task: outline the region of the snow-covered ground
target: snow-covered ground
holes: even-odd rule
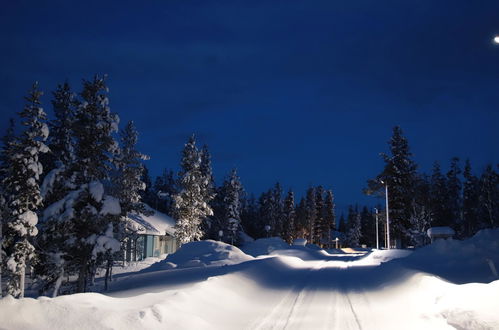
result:
[[[184,245],[178,252],[137,272],[117,274],[110,290],[107,294],[90,293],[48,298],[14,300],[9,297],[0,300],[0,328],[11,329],[250,329],[499,329],[499,282],[492,266],[499,267],[499,230],[484,231],[467,241],[442,241],[415,251],[399,250],[347,253],[334,250],[326,251],[299,246],[289,246],[278,239],[259,240],[248,244],[243,250],[215,241],[196,242]]]

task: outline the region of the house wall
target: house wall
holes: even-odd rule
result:
[[[139,261],[144,259],[148,257],[158,257],[163,254],[169,254],[174,253],[177,249],[177,243],[175,238],[171,236],[166,235],[162,236],[150,235],[141,235],[133,241],[127,242],[124,246],[126,250],[124,253],[126,261]]]

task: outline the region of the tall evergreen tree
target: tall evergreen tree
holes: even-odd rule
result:
[[[105,185],[108,186],[110,172],[113,167],[114,158],[118,150],[118,145],[112,134],[117,132],[119,119],[117,115],[112,113],[108,105],[107,90],[104,78],[96,76],[92,81],[83,81],[82,101],[76,111],[74,127],[75,147],[75,160],[71,167],[69,177],[73,188],[59,201],[54,203],[44,211],[44,221],[51,221],[63,223],[66,227],[64,245],[61,252],[68,268],[77,269],[78,277],[76,291],[81,292],[86,291],[89,278],[93,280],[97,267],[105,260],[108,253],[115,252],[120,249],[120,244],[116,237],[113,226],[121,212],[119,200],[105,193]]]
[[[313,233],[314,231],[313,238],[313,242],[321,247],[323,243],[324,236],[327,232],[327,229],[325,225],[325,216],[324,193],[324,189],[321,185],[315,188],[315,200],[316,216],[314,224]]]
[[[208,181],[201,171],[201,158],[200,153],[196,147],[194,134],[185,145],[182,153],[181,168],[178,185],[179,191],[174,198],[176,220],[177,220],[175,233],[180,244],[182,244],[200,239],[203,235],[201,224],[206,217],[213,215],[213,211],[209,204],[213,196],[206,196],[206,182]]]
[[[451,161],[450,168],[446,176],[447,196],[446,207],[448,211],[448,214],[450,226],[454,228],[459,238],[463,238],[463,233],[462,204],[462,184],[460,179],[460,175],[462,172],[459,166],[459,158],[455,157]]]
[[[382,154],[385,164],[384,170],[374,179],[368,181],[368,188],[364,191],[369,194],[377,192],[384,193],[384,185],[381,181],[388,185],[389,195],[390,229],[392,238],[401,240],[402,244],[408,244],[408,230],[410,226],[408,220],[410,216],[410,207],[414,194],[414,183],[416,179],[416,165],[412,158],[412,153],[410,152],[408,140],[403,135],[402,129],[397,125],[393,130],[393,135],[389,142],[390,150],[391,155]]]
[[[0,184],[0,206],[0,297],[4,296],[3,295],[2,288],[2,280],[3,264],[4,256],[3,241],[4,243],[3,234],[4,230],[3,229],[4,223],[7,218],[9,214],[7,206],[7,199],[6,192],[3,185],[4,180],[8,174],[9,164],[9,160],[8,156],[10,153],[10,148],[14,145],[15,135],[15,125],[14,120],[12,117],[9,121],[9,125],[4,136],[2,138],[2,146],[0,150]]]
[[[261,230],[260,219],[258,211],[258,204],[253,194],[250,195],[250,196],[243,198],[242,202],[241,221],[242,226],[245,233],[247,233],[250,237],[257,238],[261,237]]]
[[[121,215],[126,218],[131,213],[147,213],[146,209],[141,201],[141,197],[140,192],[145,190],[145,184],[142,180],[144,167],[142,161],[150,159],[149,157],[139,152],[136,148],[138,140],[138,133],[134,125],[133,121],[129,121],[124,129],[120,130],[120,143],[121,147],[114,161],[116,165],[116,174],[113,178],[114,184],[114,191],[113,195],[120,200]]]
[[[295,228],[294,237],[297,238],[306,238],[307,236],[308,230],[306,206],[306,198],[302,197],[295,210],[296,217],[295,222]]]
[[[228,241],[232,244],[238,241],[238,233],[241,221],[241,198],[244,192],[239,178],[235,169],[234,168],[224,182],[222,189],[223,193],[223,231],[228,234]]]
[[[482,207],[481,217],[483,222],[481,225],[481,228],[496,228],[499,224],[499,175],[494,170],[491,164],[486,166],[486,167],[480,178],[480,191],[479,200]]]
[[[451,225],[450,214],[449,210],[447,208],[447,199],[448,194],[447,189],[447,184],[445,176],[442,173],[440,165],[438,162],[434,162],[433,171],[431,177],[431,187],[430,191],[431,199],[431,211],[433,215],[434,220],[432,225],[439,226],[447,226]]]
[[[42,203],[39,185],[40,177],[44,170],[39,160],[39,156],[49,150],[44,143],[48,136],[49,129],[45,122],[46,115],[41,106],[40,98],[43,93],[38,90],[38,86],[35,82],[26,99],[26,105],[19,115],[25,128],[21,135],[9,144],[6,159],[8,167],[2,182],[5,194],[8,213],[6,217],[6,228],[5,235],[7,256],[6,261],[6,268],[9,279],[7,283],[7,292],[16,297],[24,297],[25,268],[27,264],[34,256],[34,248],[29,240],[38,233],[36,226],[38,219],[36,212]]]
[[[309,241],[311,244],[315,243],[314,239],[315,235],[314,231],[316,219],[317,218],[316,197],[315,188],[311,187],[307,190],[306,196],[305,209],[305,213],[306,225],[308,233]]]
[[[291,188],[288,192],[286,197],[284,201],[283,210],[283,234],[282,238],[290,244],[292,243],[295,237],[295,222],[296,216],[294,198],[294,194]]]
[[[347,227],[346,240],[350,247],[356,247],[360,246],[361,232],[362,228],[361,227],[361,216],[359,212],[357,207],[353,208],[351,205],[349,208]]]
[[[277,182],[271,192],[271,198],[272,208],[271,221],[272,219],[271,225],[273,233],[273,236],[277,236],[282,237],[283,229],[283,202],[282,198],[283,190],[279,182]]]

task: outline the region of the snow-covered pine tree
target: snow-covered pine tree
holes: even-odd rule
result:
[[[447,209],[448,194],[447,187],[447,182],[445,177],[442,173],[441,168],[439,162],[435,162],[433,166],[433,171],[431,176],[430,187],[430,198],[431,212],[433,215],[433,220],[432,224],[435,226],[450,226],[451,224],[450,210]]]
[[[372,214],[369,210],[367,206],[363,206],[360,213],[361,225],[361,232],[360,243],[369,246],[374,246],[375,244],[374,240],[375,238],[374,218]]]
[[[277,182],[271,190],[271,213],[270,217],[271,219],[271,226],[272,236],[277,236],[282,237],[283,227],[283,202],[282,198],[283,190],[279,182]]]
[[[494,228],[499,226],[499,176],[497,172],[495,172],[491,164],[488,164],[485,169],[480,178],[480,192],[479,199],[481,207],[481,220],[482,218],[481,228]]]
[[[228,233],[228,239],[232,245],[238,240],[238,233],[241,221],[241,198],[244,192],[243,191],[242,185],[235,169],[234,168],[224,182],[222,187],[224,200],[223,203],[224,207],[223,222],[223,229],[224,233]]]
[[[51,133],[46,143],[50,149],[47,157],[45,157],[44,168],[47,174],[44,178],[41,188],[41,192],[45,205],[49,205],[56,201],[61,199],[70,189],[74,188],[68,179],[67,174],[75,158],[73,131],[73,126],[76,108],[79,103],[67,82],[59,86],[53,94],[52,104],[54,115],[54,120],[49,121],[48,125]]]
[[[104,185],[108,185],[110,172],[119,146],[113,138],[113,133],[117,132],[119,119],[117,115],[112,113],[108,105],[107,90],[104,77],[95,76],[92,81],[84,81],[81,95],[82,101],[76,111],[74,126],[75,148],[75,160],[72,165],[68,176],[74,188],[70,191],[60,200],[47,207],[44,212],[44,221],[58,221],[65,224],[68,238],[63,247],[63,255],[68,264],[68,268],[77,271],[78,275],[76,292],[86,292],[89,276],[92,280],[97,268],[106,258],[106,254],[120,250],[120,243],[115,237],[113,225],[121,213],[119,200],[105,193]]]
[[[290,244],[292,244],[295,237],[295,222],[296,216],[294,198],[294,192],[290,189],[288,192],[284,201],[283,210],[283,239]]]
[[[463,191],[463,214],[464,230],[463,237],[469,237],[476,233],[479,227],[479,207],[480,209],[479,193],[480,189],[479,180],[472,172],[470,160],[466,159],[463,175],[464,176]]]
[[[351,205],[349,208],[347,228],[346,238],[347,242],[350,247],[357,247],[360,245],[361,231],[361,216],[356,206],[355,211]]]
[[[212,203],[216,195],[216,191],[212,168],[211,159],[211,155],[209,151],[208,147],[205,143],[200,151],[200,168],[201,174],[203,178],[202,182],[201,187],[203,198],[210,207],[212,207]],[[210,216],[206,216],[202,221],[202,229],[205,233],[209,232],[212,225],[212,220],[213,220]]]
[[[459,165],[459,158],[453,157],[451,161],[450,168],[446,176],[447,196],[446,207],[448,211],[449,217],[450,226],[456,231],[458,237],[462,239],[464,229],[462,217],[462,184],[460,179],[460,175],[462,172]]]
[[[346,235],[347,231],[347,226],[344,214],[343,213],[340,217],[338,228],[338,231]]]
[[[337,230],[336,229],[336,220],[335,211],[334,196],[332,190],[327,190],[326,193],[325,203],[324,208],[325,208],[324,213],[324,223],[325,227],[326,228],[322,229],[327,231],[327,236],[328,244],[331,244],[331,231]]]
[[[273,214],[272,197],[272,190],[267,190],[269,191],[264,192],[260,195],[258,203],[259,203],[259,208],[258,212],[259,216],[259,224],[258,229],[261,237],[267,237],[273,235],[272,228],[273,219],[272,221]]]
[[[295,230],[293,236],[296,238],[306,238],[307,236],[308,230],[306,206],[306,198],[302,197],[296,207],[295,211],[296,215],[295,224]]]
[[[9,149],[13,144],[15,137],[15,126],[14,119],[10,118],[8,127],[5,134],[2,138],[2,146],[0,150],[0,184],[0,206],[0,297],[4,296],[3,295],[2,286],[2,278],[4,254],[3,243],[3,232],[4,220],[8,215],[7,202],[5,194],[6,192],[4,189],[3,182],[5,178],[8,173],[9,163],[8,161]]]
[[[41,193],[44,205],[48,206],[62,199],[72,190],[76,188],[71,179],[71,169],[75,160],[73,125],[75,118],[75,113],[78,102],[68,83],[59,86],[53,94],[52,102],[54,119],[48,123],[51,133],[47,141],[50,151],[46,157],[42,158],[44,165],[44,169],[48,172],[44,177],[41,187]],[[51,219],[47,221],[41,221],[39,225],[40,234],[35,238],[38,249],[38,260],[34,269],[40,283],[39,290],[41,294],[53,289],[52,296],[56,296],[64,275],[64,271],[66,262],[63,253],[65,242],[69,237],[67,224],[56,219]]]
[[[325,225],[325,217],[324,210],[325,212],[324,195],[324,189],[320,184],[315,190],[315,201],[316,215],[313,232],[314,232],[313,238],[313,242],[318,245],[322,247],[324,235],[328,233]]]
[[[182,244],[201,239],[203,232],[201,227],[203,219],[214,214],[209,204],[211,200],[207,200],[205,192],[207,179],[201,172],[201,158],[200,153],[196,147],[194,134],[192,135],[187,143],[186,143],[182,153],[181,168],[178,185],[179,191],[174,198],[176,223],[175,232],[179,244]]]
[[[315,234],[314,233],[315,223],[317,216],[317,211],[315,198],[316,198],[315,188],[311,187],[307,190],[306,196],[305,207],[305,212],[306,226],[308,233],[308,239],[310,244],[316,243],[314,241]]]
[[[393,134],[389,142],[390,150],[391,155],[381,154],[385,162],[385,166],[382,172],[374,179],[368,181],[368,188],[364,191],[368,194],[376,193],[381,194],[385,193],[384,185],[381,181],[385,182],[388,186],[389,194],[390,229],[392,238],[401,241],[401,245],[408,245],[408,235],[410,208],[414,194],[414,183],[416,179],[416,170],[417,166],[412,159],[412,154],[410,151],[408,141],[403,135],[402,129],[398,126],[393,128]]]
[[[150,159],[149,157],[139,152],[136,148],[138,140],[138,133],[134,125],[133,121],[129,121],[125,127],[120,132],[120,147],[118,155],[115,157],[115,161],[117,172],[114,178],[114,196],[118,198],[120,202],[122,216],[126,217],[131,213],[147,213],[146,209],[141,201],[141,197],[140,192],[145,190],[145,184],[142,180],[143,172],[143,168],[142,161]]]
[[[43,93],[39,90],[36,82],[25,99],[27,103],[23,110],[19,114],[25,130],[9,146],[6,160],[8,167],[2,182],[5,194],[7,207],[5,238],[6,262],[6,268],[8,276],[7,287],[7,292],[15,297],[24,297],[24,290],[25,270],[28,262],[34,257],[34,248],[29,240],[38,233],[36,226],[38,218],[36,213],[42,202],[39,185],[40,176],[44,171],[39,159],[40,154],[48,152],[48,148],[44,143],[48,136],[49,130],[45,122],[46,115],[41,106],[40,98]]]
[[[241,224],[243,228],[245,233],[246,233],[251,237],[255,238],[260,237],[261,232],[259,224],[258,207],[256,200],[253,194],[247,197],[245,196],[242,201],[241,220]]]

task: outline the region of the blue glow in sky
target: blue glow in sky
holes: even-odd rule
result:
[[[367,179],[375,176],[384,166],[378,153],[386,152],[392,126],[400,125],[408,138],[416,161],[427,172],[435,160],[441,161],[445,170],[451,157],[470,158],[477,171],[490,162],[499,163],[499,46],[492,41],[499,32],[499,1],[446,1],[329,1],[197,1],[12,1],[3,3],[0,13],[0,96],[1,130],[5,130],[7,118],[22,109],[23,97],[33,81],[38,80],[45,93],[45,109],[50,113],[50,91],[67,79],[78,92],[81,79],[104,73],[109,75],[111,109],[120,115],[122,122],[134,120],[140,132],[140,149],[151,156],[148,166],[153,174],[159,174],[163,167],[177,169],[183,144],[191,133],[197,133],[199,144],[207,143],[212,153],[215,175],[219,183],[232,167],[237,168],[247,191],[258,194],[278,181],[301,194],[308,186],[321,184],[335,192],[337,204],[341,208],[350,203],[373,201],[360,193]]]

